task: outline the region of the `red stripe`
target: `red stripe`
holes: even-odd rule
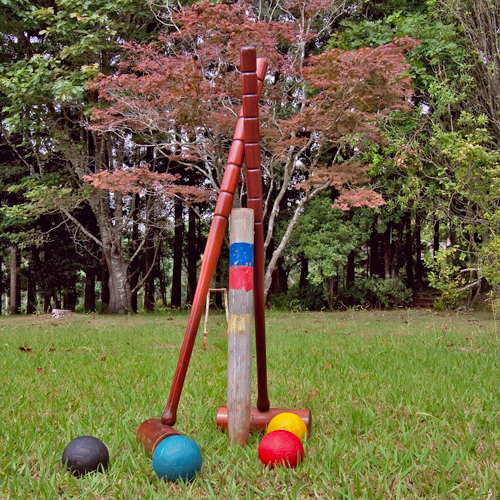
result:
[[[236,266],[230,267],[229,274],[229,288],[234,290],[238,290],[243,289],[248,292],[253,289],[253,267],[247,266]]]

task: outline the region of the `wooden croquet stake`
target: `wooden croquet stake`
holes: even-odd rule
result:
[[[252,338],[253,322],[253,288],[254,254],[254,215],[252,209],[245,208],[232,210],[229,220],[230,242],[229,299],[228,344],[227,396],[228,416],[228,429],[229,437],[232,442],[243,446],[248,443],[250,430],[251,394]]]

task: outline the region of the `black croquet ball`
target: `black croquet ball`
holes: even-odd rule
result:
[[[65,448],[62,457],[62,464],[75,475],[81,475],[96,471],[105,472],[109,462],[109,453],[105,444],[97,438],[92,436],[81,436],[72,440]]]

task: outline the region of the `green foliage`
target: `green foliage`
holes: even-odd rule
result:
[[[391,279],[375,278],[372,277],[365,282],[365,286],[368,292],[368,296],[371,303],[375,305],[376,308],[381,307],[386,309],[406,306],[411,302],[413,294],[412,290],[406,287],[402,280],[398,278]]]
[[[66,172],[60,171],[41,175],[32,175],[24,177],[19,183],[7,185],[6,192],[18,195],[18,202],[11,205],[0,206],[0,227],[5,230],[9,228],[22,227],[37,220],[41,215],[55,211],[62,206],[67,206],[70,210],[86,198],[86,188],[78,189]]]
[[[378,309],[389,309],[407,306],[411,302],[413,295],[413,291],[405,285],[403,281],[399,278],[391,279],[387,279],[376,277],[370,277],[370,278],[358,280],[356,284],[348,288],[340,294],[339,301],[343,306],[352,307],[360,306]]]
[[[495,235],[482,249],[482,263],[483,265],[481,271],[490,284],[496,287],[500,286],[500,235]]]
[[[324,288],[323,283],[317,284],[309,283],[304,287],[300,287],[297,282],[290,287],[286,293],[274,294],[270,294],[268,298],[268,305],[272,308],[282,310],[288,310],[307,311],[322,310],[327,308],[327,301]]]
[[[441,249],[436,253],[434,257],[427,255],[425,261],[429,270],[428,274],[429,286],[442,292],[442,295],[436,300],[435,307],[442,309],[454,309],[462,304],[470,291],[462,289],[470,282],[461,271],[464,267],[467,257],[466,253],[460,250],[458,246]]]
[[[340,269],[344,266],[348,255],[366,240],[368,227],[371,221],[371,215],[369,211],[359,210],[352,210],[347,217],[342,211],[332,209],[332,201],[328,194],[323,194],[310,202],[306,210],[299,220],[293,240],[299,252],[303,252],[309,262],[309,279],[312,284],[319,285],[329,278],[337,277]]]
[[[32,132],[53,129],[59,112],[58,106],[85,106],[88,100],[87,82],[93,79],[102,71],[109,72],[109,60],[120,52],[120,44],[130,36],[130,21],[134,19],[141,23],[145,21],[145,15],[151,16],[146,7],[136,0],[82,2],[67,0],[54,7],[41,7],[35,2],[8,2],[11,12],[2,30],[6,34],[22,38],[22,46],[26,53],[18,52],[15,60],[10,59],[0,60],[0,91],[6,97],[3,112],[8,114],[2,119],[10,132],[22,131],[23,127],[30,127]],[[139,25],[133,35],[140,39],[143,35],[144,25]]]

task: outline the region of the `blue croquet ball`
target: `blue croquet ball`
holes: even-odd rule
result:
[[[81,436],[72,440],[64,449],[62,457],[62,464],[75,475],[81,475],[96,471],[104,472],[108,465],[109,461],[109,453],[105,444],[97,438],[92,436]]]
[[[167,481],[175,481],[179,480],[191,481],[202,468],[202,454],[198,445],[191,439],[182,435],[175,435],[167,438],[160,442],[154,452],[152,460],[154,470],[158,477]]]

